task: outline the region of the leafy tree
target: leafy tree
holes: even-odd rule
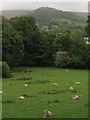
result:
[[[71,45],[70,35],[70,31],[66,31],[68,32],[64,32],[57,34],[57,35],[54,42],[54,47],[56,52],[59,51],[68,51],[70,49]]]
[[[2,16],[0,14],[0,61],[2,61]]]
[[[87,31],[89,38],[89,42],[90,40],[90,14],[88,17],[88,22]]]
[[[24,55],[22,63],[22,65],[28,66],[29,65],[36,65],[37,63],[36,58],[38,51],[39,48],[38,47],[39,42],[41,38],[39,30],[37,26],[36,25],[34,18],[29,16],[22,16],[20,17],[16,17],[11,19],[10,21],[16,31],[18,31],[21,36],[22,36],[24,45]]]
[[[38,59],[37,58],[39,65],[45,65],[43,66],[48,65],[46,66],[50,65],[49,66],[54,64],[53,51],[54,53],[53,44],[55,38],[55,34],[53,34],[53,33],[49,31],[47,32],[48,31],[43,31],[41,35],[41,39],[39,47],[39,53],[37,57]]]
[[[85,28],[87,35],[89,38],[88,42],[89,41],[90,42],[90,14],[89,14],[87,23],[88,23]],[[90,61],[89,63],[90,59],[90,43],[88,45],[88,67],[90,70]]]
[[[19,64],[21,61],[23,57],[23,48],[24,46],[23,45],[22,38],[13,28],[9,21],[9,20],[4,17],[2,19],[2,40],[3,38],[2,45],[2,57],[3,61],[5,61],[11,66],[15,66],[19,65]]]
[[[77,30],[73,30],[69,32],[65,32],[61,33],[58,35],[56,37],[54,44],[54,46],[57,53],[56,54],[56,65],[59,65],[59,62],[62,63],[60,60],[64,59],[63,58],[63,52],[66,51],[68,52],[67,63],[68,63],[68,67],[79,68],[86,68],[88,65],[88,47],[86,43],[87,42],[83,40],[83,31],[78,29]],[[57,51],[62,51],[60,54],[60,52],[58,53]],[[61,58],[62,56],[62,59]],[[60,65],[61,67],[61,64]]]
[[[79,68],[85,67],[84,68],[88,66],[88,47],[86,43],[87,42],[83,40],[83,35],[82,31],[78,30],[74,30],[71,32],[70,39],[72,39],[72,43],[71,48],[69,52],[69,61],[70,67]]]

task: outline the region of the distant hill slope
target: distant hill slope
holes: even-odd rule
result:
[[[34,17],[38,25],[40,26],[44,25],[51,26],[55,25],[55,26],[64,24],[65,25],[77,24],[82,25],[82,26],[86,24],[87,20],[87,13],[73,12],[68,12],[59,10],[52,8],[46,7],[42,7],[40,8],[39,8],[35,10],[30,10],[32,11],[28,10],[20,10],[4,11],[2,12],[3,16],[8,17],[6,18],[11,18],[16,16],[29,15]]]
[[[76,15],[82,17],[86,19],[88,16],[88,12],[72,12]]]
[[[85,24],[87,20],[87,19],[88,18],[83,15],[82,17],[83,12],[80,16],[80,13],[66,12],[52,8],[44,7],[38,9],[31,11],[32,12],[28,15],[33,15],[31,16],[35,17],[36,21],[37,21],[41,24],[53,24],[57,25],[61,23],[59,22],[70,23],[74,23]]]

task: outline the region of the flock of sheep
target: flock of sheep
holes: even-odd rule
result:
[[[52,116],[53,114],[54,113],[48,110],[44,110],[44,113],[43,118],[47,118]],[[72,100],[79,100],[80,99],[80,95],[74,95],[73,97],[72,95]],[[57,83],[52,83],[53,86],[57,86],[59,84]],[[80,85],[80,82],[75,82],[76,85]],[[72,87],[69,88],[71,91],[75,89]],[[70,71],[66,70],[64,71],[68,72]]]
[[[44,110],[44,113],[43,118],[47,118],[52,116],[54,114],[52,112],[48,110]],[[72,95],[72,100],[79,100],[80,99],[80,95],[74,95],[73,97]],[[21,104],[25,98],[24,96],[19,96],[18,99],[20,102]],[[59,84],[57,83],[52,83],[53,86],[57,86]],[[79,81],[74,83],[77,85],[80,85],[80,82]],[[75,89],[72,87],[68,88],[72,91]],[[2,96],[3,95],[3,91],[0,91],[0,95]],[[29,85],[25,83],[25,87],[27,87]],[[68,73],[70,71],[66,70],[64,71]]]

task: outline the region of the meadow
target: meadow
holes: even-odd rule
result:
[[[11,78],[5,78],[2,80],[3,90],[3,97],[2,101],[3,113],[2,113],[4,118],[42,118],[43,116],[43,112],[46,108],[47,109],[53,112],[53,114],[52,118],[87,118],[88,116],[88,70],[81,70],[73,69],[69,69],[69,72],[65,72],[65,69],[58,68],[52,67],[24,67],[22,68],[16,68],[12,70],[13,74],[13,77]],[[80,99],[78,100],[72,100],[72,96],[74,95],[80,95]],[[21,104],[18,98],[20,96],[23,95],[25,98]],[[75,82],[76,82],[79,81],[80,83],[80,85],[76,85]],[[58,85],[56,86],[52,85],[53,83],[57,83]],[[73,91],[69,89],[72,87],[75,89]],[[29,84],[27,85],[29,86],[25,87],[25,83]]]

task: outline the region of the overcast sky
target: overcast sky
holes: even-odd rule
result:
[[[61,10],[66,11],[70,11],[83,12],[87,12],[88,10],[88,1],[90,0],[67,0],[67,3],[66,0],[51,0],[53,1],[49,0],[17,0],[19,1],[15,0],[15,2],[11,2],[14,0],[3,0],[3,2],[1,2],[1,6],[0,9],[5,10],[21,9],[30,10],[35,9],[41,7],[51,7]]]

